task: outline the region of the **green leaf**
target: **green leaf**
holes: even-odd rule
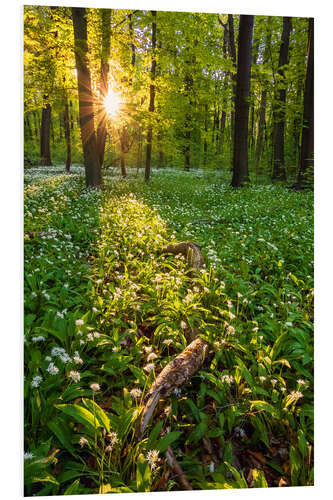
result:
[[[71,438],[72,436],[71,431],[67,424],[65,420],[61,418],[56,418],[58,419],[54,419],[47,424],[49,428],[55,435],[59,441],[72,455],[77,456],[74,448],[71,443]]]
[[[268,486],[265,476],[264,472],[261,470],[255,469],[251,469],[252,474],[253,478],[253,487],[256,488],[267,488]]]
[[[82,399],[83,404],[85,405],[98,420],[102,427],[103,427],[108,431],[106,432],[110,432],[110,423],[109,418],[102,408],[92,400],[86,399]]]
[[[254,408],[258,410],[263,410],[269,413],[269,414],[275,418],[279,418],[279,413],[277,409],[275,408],[270,404],[265,401],[257,400],[253,401],[251,401],[251,408]]]
[[[143,454],[142,453],[138,456],[137,463],[137,474],[136,478],[137,486],[137,491],[140,492],[146,492],[150,491],[151,475],[151,471],[149,465],[146,460]]]
[[[162,453],[167,450],[167,449],[171,444],[172,443],[177,440],[182,433],[182,431],[172,431],[167,434],[161,438],[161,440],[157,443],[156,448]]]
[[[97,430],[100,425],[97,419],[91,412],[86,409],[76,404],[62,404],[60,405],[55,405],[56,408],[60,410],[67,415],[71,417],[77,422],[82,423],[90,433],[94,435],[95,431]]]
[[[207,430],[207,422],[200,422],[196,427],[194,431],[191,433],[186,442],[186,443],[197,442],[206,434]]]
[[[65,490],[64,495],[72,495],[79,494],[81,490],[80,483],[80,479],[77,479]]]

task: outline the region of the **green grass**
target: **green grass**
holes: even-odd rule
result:
[[[169,443],[194,489],[276,486],[282,481],[289,485],[313,484],[313,194],[309,192],[296,193],[279,186],[260,185],[233,191],[224,174],[217,172],[186,172],[167,170],[154,172],[148,187],[137,175],[124,180],[108,173],[103,191],[85,190],[82,169],[76,167],[74,176],[62,174],[60,169],[29,169],[26,179],[25,210],[25,452],[34,455],[25,460],[27,494],[95,493],[99,491],[144,491],[181,489],[173,477],[160,481],[167,469],[164,453]],[[136,433],[142,399],[160,370],[187,345],[183,329],[196,326],[215,347],[216,353],[210,366],[199,372],[181,392],[161,401],[142,439]],[[201,245],[207,268],[191,279],[184,259],[162,254],[161,249],[169,240],[193,240]],[[249,450],[261,457],[261,461],[249,460]],[[240,463],[241,473],[232,467],[236,456]]]

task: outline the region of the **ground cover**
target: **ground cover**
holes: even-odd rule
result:
[[[313,196],[311,192],[296,193],[279,186],[260,185],[233,191],[220,172],[155,171],[148,186],[133,174],[126,181],[108,173],[103,191],[85,190],[81,168],[77,167],[74,175],[61,174],[64,169],[30,170],[26,176],[25,207],[25,467],[27,493],[50,494],[181,489],[165,460],[165,452],[170,445],[191,486],[196,489],[313,484]],[[167,363],[186,346],[185,331],[195,326],[216,349],[213,361],[196,375],[187,386],[161,401],[144,436],[139,437],[136,432],[142,400],[156,376]],[[201,245],[207,267],[194,278],[190,276],[183,258],[165,255],[160,251],[165,243],[189,239]]]

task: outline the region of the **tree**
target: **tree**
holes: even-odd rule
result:
[[[52,164],[51,160],[50,147],[50,137],[51,115],[51,107],[48,102],[42,109],[42,113],[40,133],[40,150],[41,164],[45,166],[51,166]],[[48,97],[45,94],[44,98],[46,101]]]
[[[151,75],[150,93],[149,108],[149,112],[154,114],[155,106],[155,85],[154,83],[156,71],[156,11],[151,11],[153,17],[152,26],[152,52]],[[153,131],[151,122],[148,127],[147,136],[146,156],[145,175],[145,180],[148,181],[150,177],[151,162],[152,142],[152,133]]]
[[[85,8],[80,8],[74,7],[72,10],[72,15],[74,31],[74,46],[78,84],[79,108],[79,116],[84,163],[86,175],[86,185],[93,187],[101,186],[101,170],[98,156],[97,143],[94,124],[94,118],[93,97],[91,87],[91,79],[87,56],[88,51],[87,36],[87,29],[86,12]]]
[[[97,147],[100,166],[103,166],[104,158],[106,135],[106,115],[104,103],[104,100],[108,92],[108,82],[110,50],[111,28],[111,9],[101,9],[101,26],[102,32],[101,55],[100,73],[99,94],[99,107],[97,117]]]
[[[303,116],[302,135],[301,149],[298,174],[295,188],[300,190],[303,186],[308,172],[313,175],[314,153],[314,18],[309,18],[308,37],[308,45],[307,68],[303,102],[304,110]]]
[[[278,77],[277,84],[280,89],[275,104],[273,114],[274,125],[273,138],[273,167],[272,180],[278,180],[285,181],[286,178],[284,155],[285,116],[286,88],[284,73],[285,73],[285,66],[288,64],[289,44],[290,35],[292,27],[291,17],[283,17],[283,28],[281,40],[279,60]]]
[[[251,70],[251,50],[254,16],[244,15],[240,15],[238,49],[238,57],[236,87],[235,108],[234,150],[233,153],[233,175],[231,183],[232,187],[241,187],[244,182],[249,182],[248,161],[248,129],[249,107],[250,80]]]

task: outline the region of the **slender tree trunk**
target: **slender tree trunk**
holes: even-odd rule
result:
[[[226,117],[226,112],[224,109],[221,114],[220,128],[220,132],[219,149],[219,153],[222,153],[223,151],[224,133],[225,129]]]
[[[101,170],[99,161],[94,123],[93,97],[91,87],[91,80],[87,57],[88,50],[87,37],[87,29],[86,12],[85,8],[72,7],[72,13],[74,32],[74,42],[75,56],[78,79],[79,109],[79,115],[81,135],[87,186],[96,187],[101,185]]]
[[[258,164],[260,162],[261,154],[262,156],[263,146],[264,133],[266,118],[265,120],[266,114],[266,106],[267,92],[267,88],[262,91],[261,97],[259,113],[259,119],[258,130],[256,150],[256,163]]]
[[[71,111],[70,112],[70,127],[73,132],[74,128],[74,115],[73,104],[71,100],[69,102],[69,106]]]
[[[69,114],[69,110],[67,94],[65,92],[65,102],[63,118],[64,126],[64,132],[66,143],[66,150],[67,154],[66,159],[66,171],[68,172],[70,171],[71,161],[71,140],[70,133]]]
[[[228,14],[228,28],[229,34],[228,38],[229,46],[229,54],[233,62],[234,67],[236,68],[236,50],[235,43],[234,28],[233,15]],[[236,83],[236,73],[231,73],[232,97],[232,104],[230,113],[231,131],[231,137],[233,142],[233,138],[235,123],[235,105]]]
[[[40,150],[41,164],[45,166],[51,166],[52,164],[51,160],[50,147],[50,137],[51,115],[51,107],[48,102],[42,109],[42,116],[40,132]],[[47,95],[43,97],[47,100]]]
[[[289,42],[292,26],[291,17],[283,17],[283,29],[280,50],[278,76],[279,74],[279,81],[281,86],[274,111],[274,122],[273,145],[273,169],[272,180],[277,180],[286,181],[286,174],[284,158],[284,145],[285,123],[285,113],[286,93],[284,73],[284,66],[288,64]]]
[[[234,141],[233,164],[233,175],[231,183],[232,187],[241,187],[244,182],[249,182],[248,163],[248,128],[249,106],[248,100],[250,89],[251,63],[251,45],[253,29],[254,16],[246,15],[241,15],[240,19],[238,49],[237,82],[236,89],[235,112],[235,126]]]
[[[97,145],[99,161],[101,168],[104,162],[105,145],[107,132],[106,131],[106,121],[107,117],[104,104],[104,100],[108,92],[108,82],[109,66],[108,62],[110,55],[111,22],[111,9],[101,9],[102,38],[101,51],[100,81],[99,90],[100,95],[99,102],[99,107],[97,117]]]
[[[313,177],[314,161],[314,18],[309,18],[308,45],[308,53],[306,77],[304,96],[304,107],[302,131],[302,136],[299,169],[295,188],[301,189],[305,182],[306,174],[310,173]]]
[[[261,95],[259,111],[259,119],[257,135],[256,154],[256,163],[258,166],[263,151],[264,139],[264,135],[266,123],[266,113],[267,91],[267,83],[265,80],[264,84],[265,86],[262,91]],[[269,27],[268,29],[265,41],[265,46],[263,64],[266,65],[269,59],[271,38],[271,30]],[[269,18],[267,18],[267,22],[269,22]]]
[[[208,146],[207,142],[208,124],[208,104],[205,104],[204,107],[205,112],[204,119],[204,129],[205,133],[204,140],[204,166],[206,166],[207,162],[207,154]]]
[[[152,26],[152,56],[151,75],[150,94],[149,111],[151,114],[154,113],[155,107],[155,86],[154,82],[156,73],[156,53],[155,55],[156,47],[156,11],[151,11],[153,17]],[[150,123],[148,127],[147,136],[146,156],[145,175],[145,179],[147,183],[150,177],[151,165],[152,141],[152,137],[153,133],[152,124]]]

